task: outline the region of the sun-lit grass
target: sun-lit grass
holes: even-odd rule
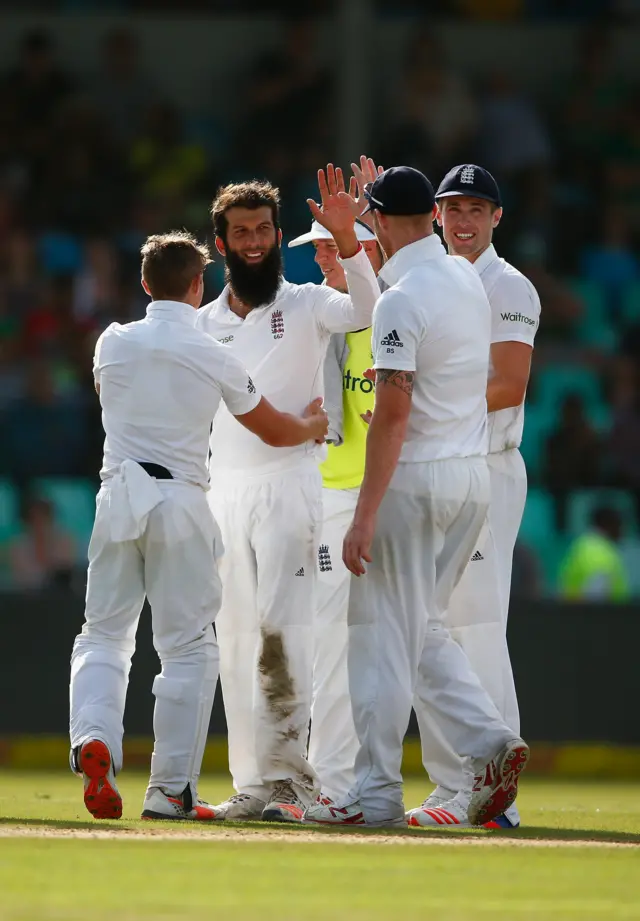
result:
[[[129,921],[135,919],[188,919],[311,921],[464,921],[476,919],[640,919],[640,785],[524,780],[519,803],[525,824],[509,846],[504,835],[490,832],[399,832],[396,846],[387,833],[381,843],[372,843],[380,834],[366,833],[366,846],[340,840],[340,833],[318,830],[311,842],[308,829],[253,824],[239,839],[229,826],[204,827],[183,823],[146,823],[138,820],[146,778],[135,773],[119,777],[126,810],[121,822],[95,822],[83,808],[81,781],[64,772],[49,774],[3,772],[0,794],[0,837],[0,867],[0,921],[77,921]],[[227,778],[203,777],[200,794],[214,802],[231,791]],[[126,839],[127,830],[181,834],[178,840]],[[121,839],[76,838],[72,830],[123,831]],[[27,825],[32,833],[71,830],[69,837],[23,837],[12,834]],[[407,785],[407,805],[416,804],[428,789],[414,780]],[[428,846],[412,845],[415,839],[439,842]],[[614,847],[616,841],[638,845]],[[181,838],[186,830],[198,838]],[[413,842],[401,846],[408,834]]]

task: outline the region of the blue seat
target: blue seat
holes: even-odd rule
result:
[[[598,283],[587,279],[578,278],[568,280],[569,286],[583,304],[584,310],[577,331],[578,338],[583,344],[595,347],[602,351],[609,352],[615,351],[618,344],[619,338],[608,301],[606,289]]]
[[[620,550],[628,576],[630,589],[633,597],[640,598],[640,539],[636,538],[632,538],[621,541]]]
[[[597,375],[590,369],[582,366],[551,365],[541,369],[536,375],[534,387],[535,403],[548,408],[552,407],[557,410],[562,402],[569,394],[576,393],[582,397],[586,406],[601,406],[603,402],[601,386]]]
[[[535,549],[541,544],[555,534],[554,504],[551,496],[545,489],[530,488],[528,492],[524,513],[519,535],[520,539]]]
[[[621,311],[621,319],[625,325],[629,325],[640,324],[640,282],[634,282],[626,288],[622,296]]]
[[[567,529],[569,534],[574,537],[583,533],[590,528],[590,520],[593,510],[599,506],[607,506],[616,509],[621,516],[623,524],[623,532],[625,537],[634,537],[638,535],[638,523],[636,519],[636,509],[633,496],[624,490],[604,488],[585,490],[578,490],[572,493],[569,499],[567,522]]]
[[[19,530],[20,525],[19,516],[19,505],[17,493],[11,481],[0,478],[0,543],[12,539]]]
[[[94,521],[96,489],[88,479],[42,478],[35,482],[34,491],[53,502],[56,520],[61,527],[69,531],[75,542],[79,562],[86,561],[88,546]]]
[[[528,403],[525,407],[525,417],[522,443],[520,449],[527,468],[528,475],[531,479],[535,479],[540,475],[544,456],[544,448],[546,440],[556,421],[556,414],[553,408]]]
[[[556,531],[553,498],[543,489],[529,488],[522,522],[519,534],[519,540],[529,548],[536,556],[540,562],[544,579],[544,587],[549,590],[554,586],[559,565],[566,543],[566,539]]]

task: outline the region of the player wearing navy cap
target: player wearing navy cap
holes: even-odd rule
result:
[[[463,257],[473,264],[481,279],[491,306],[491,353],[487,394],[491,496],[487,525],[475,547],[464,574],[451,599],[446,622],[452,634],[466,652],[478,677],[514,734],[519,735],[519,714],[506,637],[513,551],[524,508],[527,488],[525,465],[518,449],[522,438],[525,394],[528,382],[535,333],[539,325],[540,303],[536,290],[526,277],[498,256],[492,243],[492,234],[503,216],[499,187],[491,173],[472,163],[454,167],[443,179],[436,193],[438,207],[437,218],[450,254]],[[466,813],[470,794],[459,757],[439,732],[427,694],[429,657],[422,656],[414,704],[422,738],[423,762],[436,788],[422,806],[407,813],[412,825],[469,825]],[[517,808],[513,806],[495,822],[497,827],[516,827],[520,822]]]
[[[356,578],[350,587],[348,666],[353,715],[358,739],[354,786],[340,802],[323,795],[305,812],[305,820],[329,824],[397,825],[405,823],[401,781],[402,741],[409,719],[419,663],[426,660],[425,702],[451,745],[476,775],[467,813],[474,824],[490,821],[510,806],[517,792],[517,777],[529,758],[527,745],[505,724],[475,675],[465,654],[450,636],[443,621],[453,592],[477,543],[487,512],[490,487],[486,456],[488,442],[485,391],[488,373],[491,326],[490,306],[478,274],[466,260],[450,258],[432,228],[436,210],[432,185],[422,173],[407,166],[385,170],[365,190],[377,237],[388,259],[379,275],[388,286],[375,305],[372,341],[376,374],[376,401],[367,439],[365,471],[353,522],[344,541],[343,561]]]

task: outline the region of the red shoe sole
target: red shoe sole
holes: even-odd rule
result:
[[[469,809],[469,821],[475,826],[480,826],[490,822],[505,812],[513,803],[517,796],[519,775],[526,766],[529,760],[530,752],[528,747],[524,742],[510,749],[499,766],[496,777],[492,785],[484,789]]]
[[[97,819],[119,819],[122,815],[122,799],[118,791],[111,786],[107,777],[111,764],[111,758],[107,746],[99,740],[91,740],[82,746],[79,759],[80,770],[91,780],[85,789],[84,800],[87,810]]]

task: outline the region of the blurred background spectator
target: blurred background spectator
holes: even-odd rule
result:
[[[103,435],[90,362],[97,335],[111,322],[141,318],[147,302],[139,283],[139,248],[148,234],[177,226],[210,236],[209,204],[219,183],[254,175],[267,177],[282,188],[285,271],[293,282],[320,281],[311,248],[286,249],[286,241],[310,222],[305,199],[316,194],[316,169],[329,161],[350,160],[367,151],[386,166],[402,162],[421,168],[436,182],[455,162],[481,162],[495,173],[503,192],[506,214],[496,237],[497,250],[532,279],[543,302],[522,448],[531,488],[514,564],[514,592],[524,597],[567,593],[567,573],[591,565],[596,538],[610,560],[623,559],[629,592],[640,594],[640,69],[638,4],[609,0],[328,0],[308,2],[294,18],[285,0],[246,2],[239,20],[232,0],[47,0],[47,29],[38,24],[39,0],[24,0],[16,17],[2,7],[0,34],[6,65],[0,76],[0,548],[4,547],[4,581],[31,585],[73,557],[82,568],[90,532]],[[360,149],[344,149],[344,116],[357,106],[366,110]],[[217,296],[224,281],[218,260],[207,270],[205,298]],[[358,85],[345,85],[341,60],[357,61]],[[602,527],[602,507],[618,518],[619,534]],[[32,552],[33,568],[20,564]],[[59,540],[62,558],[51,549]]]

